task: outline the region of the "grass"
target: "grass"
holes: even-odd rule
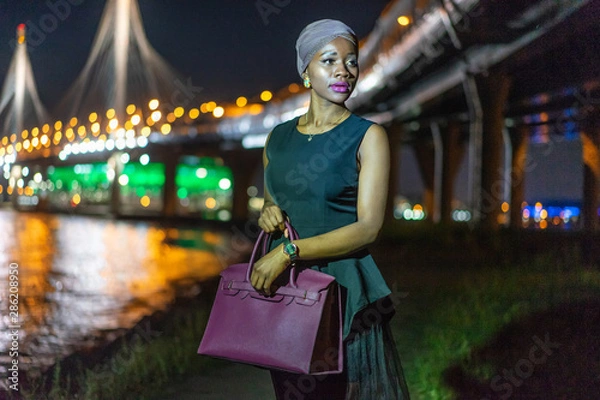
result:
[[[65,370],[61,364],[57,364],[52,372],[30,382],[28,390],[22,390],[24,398],[57,400],[68,399],[96,400],[111,399],[133,399],[138,400],[149,399],[164,386],[191,371],[203,371],[207,366],[207,359],[197,356],[196,352],[208,315],[208,305],[203,301],[194,301],[186,306],[177,308],[158,326],[143,325],[125,340],[125,339],[102,361],[86,368],[80,363]]]
[[[535,315],[557,309],[567,304],[592,303],[600,301],[600,272],[583,267],[576,249],[569,244],[524,257],[520,263],[511,262],[512,257],[504,257],[507,247],[502,238],[495,238],[501,242],[492,244],[502,251],[489,261],[494,250],[469,247],[463,250],[468,256],[457,254],[458,259],[450,260],[429,249],[430,254],[418,262],[414,254],[424,250],[422,245],[409,244],[405,250],[407,264],[391,268],[389,264],[383,271],[390,282],[405,282],[404,288],[410,292],[399,309],[399,320],[392,327],[402,356],[405,373],[413,399],[444,400],[473,398],[480,399],[492,392],[490,382],[504,366],[509,367],[528,354],[528,344],[513,346],[513,342],[527,342],[535,333],[542,338],[545,331],[558,336],[560,319],[569,317],[555,313],[550,322],[537,325],[525,322]],[[453,235],[443,232],[434,240],[437,250],[447,255],[455,244]],[[495,339],[500,334],[509,339],[504,342]],[[470,390],[479,391],[471,397],[465,395]],[[489,357],[491,347],[495,347],[493,357]],[[428,263],[429,256],[438,263]],[[600,371],[600,363],[596,363],[595,369]],[[557,398],[540,394],[541,398]]]
[[[491,365],[469,365],[468,360],[473,349],[483,345],[507,324],[534,312],[551,309],[564,302],[572,302],[578,299],[587,299],[595,296],[600,298],[600,274],[579,269],[567,272],[528,271],[524,273],[518,269],[487,269],[471,273],[441,289],[426,301],[430,304],[423,306],[429,311],[418,317],[407,319],[409,329],[417,331],[406,337],[401,327],[394,332],[399,339],[399,347],[412,350],[405,357],[405,369],[412,394],[416,399],[455,399],[455,394],[444,381],[444,373],[451,365],[464,363],[464,367],[474,376],[484,381],[492,378],[497,372]],[[421,337],[416,343],[414,337]]]
[[[392,326],[402,358],[404,369],[413,400],[483,399],[490,391],[490,381],[506,366],[511,367],[528,352],[532,335],[542,336],[546,331],[564,341],[561,328],[569,318],[568,313],[554,314],[548,318],[538,316],[569,304],[600,302],[600,271],[583,267],[576,247],[569,243],[526,254],[515,251],[515,247],[532,249],[514,241],[522,240],[522,236],[501,235],[488,241],[471,232],[424,231],[388,232],[388,238],[374,249],[374,255],[390,285],[396,290],[409,293],[402,300]],[[201,374],[211,367],[210,362],[195,353],[206,322],[209,305],[194,303],[193,307],[181,307],[175,310],[160,329],[161,335],[148,340],[131,339],[103,361],[91,367],[70,368],[66,371],[56,368],[53,375],[35,383],[27,398],[68,399],[158,399],[166,383],[175,384],[194,374]],[[536,368],[537,375],[556,373],[549,362]],[[534,373],[527,384],[534,386],[537,378]],[[591,368],[600,369],[600,361]],[[525,393],[528,389],[524,386],[518,389]]]

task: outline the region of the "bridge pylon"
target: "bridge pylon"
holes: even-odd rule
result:
[[[128,104],[146,105],[151,99],[158,99],[164,108],[168,108],[169,102],[176,102],[185,82],[174,69],[153,48],[147,38],[137,0],[107,0],[106,5],[86,64],[58,107],[57,114],[65,118],[86,118],[90,111],[114,109],[118,120],[123,120],[126,115],[126,108]]]
[[[40,126],[48,120],[48,114],[40,100],[30,60],[27,52],[26,29],[25,24],[19,24],[16,31],[17,37],[16,46],[0,96],[0,138],[9,137],[13,134],[21,135],[23,129],[32,126]]]

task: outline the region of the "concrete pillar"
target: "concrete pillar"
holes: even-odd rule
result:
[[[435,165],[434,161],[435,157],[435,149],[433,143],[429,141],[416,143],[413,147],[424,186],[423,202],[423,206],[427,214],[426,220],[433,221],[435,210],[434,186],[435,184]]]
[[[390,147],[390,167],[388,191],[386,211],[386,220],[393,220],[394,218],[395,197],[399,192],[400,161],[400,153],[403,130],[402,124],[395,122],[387,130]]]
[[[454,189],[456,177],[463,157],[465,152],[465,147],[461,141],[461,127],[459,122],[455,121],[450,121],[441,134],[443,154],[442,155],[442,172],[440,192],[440,212],[439,221],[443,223],[450,223],[452,220],[452,205],[454,198]]]
[[[483,131],[481,153],[481,200],[478,212],[481,228],[495,230],[499,228],[499,219],[503,197],[505,177],[503,175],[504,169],[501,162],[503,150],[504,110],[509,94],[511,83],[509,76],[502,72],[495,72],[485,76],[479,76],[476,80],[483,112],[482,125]]]
[[[247,191],[248,187],[252,184],[252,180],[255,174],[256,170],[262,162],[262,154],[263,148],[259,149],[247,149],[233,150],[223,155],[224,163],[232,170],[234,178],[233,189],[233,196],[232,219],[235,221],[243,221],[248,219],[248,205],[249,197]]]
[[[47,191],[44,193],[44,197],[41,196],[41,190],[39,194],[38,193],[38,198],[39,202],[36,208],[37,211],[44,212],[48,212],[49,210],[48,192]],[[37,172],[41,173],[44,180],[48,179],[48,166],[47,164],[43,164],[38,166]]]
[[[13,209],[18,210],[19,208],[18,203],[19,193],[17,184],[18,180],[22,177],[20,172],[22,167],[20,165],[18,169],[13,163],[11,170],[10,175],[12,179],[13,177],[14,183],[11,188],[11,193],[10,200]],[[16,172],[19,171],[18,173]]]
[[[529,127],[525,125],[520,125],[509,133],[512,150],[511,167],[510,186],[511,190],[510,197],[510,228],[517,229],[522,227],[522,219],[521,208],[524,200],[526,165],[527,155],[530,136]]]
[[[584,230],[581,243],[582,249],[582,257],[584,265],[589,268],[596,266],[600,266],[600,226],[598,213],[598,209],[600,205],[600,126],[597,121],[589,120],[582,124],[580,136],[582,144],[582,154],[584,170],[583,195],[583,210],[582,208]]]
[[[420,143],[415,146],[415,153],[425,188],[423,203],[427,213],[427,219],[437,223],[451,223],[455,179],[464,153],[464,147],[461,142],[460,133],[460,124],[452,120],[447,126],[441,127],[436,124],[432,124],[433,143]]]
[[[117,153],[112,154],[108,160],[107,163],[110,170],[114,171],[114,175],[111,184],[111,191],[110,204],[109,208],[110,212],[113,217],[119,217],[121,210],[120,204],[120,200],[121,188],[118,179],[123,169],[123,165],[120,159],[121,153],[115,152]]]
[[[165,167],[165,183],[163,189],[163,199],[162,216],[167,217],[172,217],[176,215],[177,207],[177,189],[175,180],[176,176],[176,170],[181,154],[177,151],[176,153],[164,158],[162,161]]]
[[[4,178],[3,172],[4,171],[0,169],[0,205],[3,203],[8,201],[8,192],[7,194],[8,186],[8,180]]]
[[[598,232],[599,226],[598,208],[600,207],[600,126],[589,123],[584,126],[580,135],[582,144],[582,152],[584,168],[583,197],[583,220],[585,232]]]

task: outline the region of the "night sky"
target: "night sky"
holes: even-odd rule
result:
[[[350,0],[323,1],[319,0],[148,0],[139,2],[141,12],[148,39],[155,49],[178,71],[186,78],[191,78],[194,86],[202,87],[206,100],[233,101],[240,95],[251,97],[266,89],[277,90],[295,81],[299,82],[295,66],[295,40],[303,27],[314,20],[324,18],[340,19],[352,27],[360,38],[364,38],[372,29],[376,20],[389,1],[383,0],[356,1]],[[88,56],[106,2],[102,0],[0,0],[0,81],[4,81],[13,51],[11,44],[15,37],[16,26],[22,22],[27,22],[29,34],[34,35],[32,25],[36,27],[43,37],[30,37],[28,49],[42,102],[51,110],[78,75]],[[55,29],[46,33],[41,27],[51,27],[52,15],[58,16],[52,9],[65,10],[59,4],[70,4],[70,12],[59,16]],[[257,4],[271,4],[273,12],[267,15],[259,12]]]

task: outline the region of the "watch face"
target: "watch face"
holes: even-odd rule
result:
[[[297,250],[297,246],[293,243],[288,243],[284,248],[284,252],[292,258],[296,257],[298,252]]]

